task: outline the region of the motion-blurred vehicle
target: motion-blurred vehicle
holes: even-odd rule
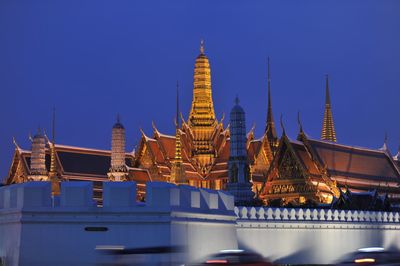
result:
[[[340,263],[337,264],[338,266],[343,265],[374,265],[390,266],[394,265],[399,266],[400,264],[400,252],[396,251],[385,250],[384,248],[378,247],[371,247],[369,248],[363,248],[356,251],[347,255],[342,259]]]
[[[275,265],[267,260],[261,255],[254,252],[241,250],[223,250],[218,253],[211,255],[205,259],[188,265],[192,266],[199,265],[239,265],[270,266]]]

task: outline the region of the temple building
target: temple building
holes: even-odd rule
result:
[[[336,143],[336,134],[333,121],[328,79],[326,76],[326,99],[321,140],[310,138],[304,131],[299,116],[299,133],[296,140],[290,139],[283,130],[275,156],[270,166],[259,196],[269,205],[286,205],[297,206],[310,203],[315,204],[328,204],[335,203],[340,198],[349,198],[349,196],[343,197],[343,195],[351,195],[355,198],[354,193],[380,194],[387,196],[390,201],[398,203],[400,199],[400,174],[398,162],[391,155],[387,148],[385,139],[384,149],[371,149],[339,144]]]
[[[46,170],[55,184],[54,191],[57,195],[57,184],[62,181],[94,181],[94,198],[101,202],[102,181],[118,181],[133,180],[138,183],[138,199],[143,198],[145,191],[145,183],[151,181],[163,181],[181,184],[187,184],[198,187],[217,189],[225,189],[228,181],[228,163],[230,155],[230,132],[229,127],[224,127],[222,118],[219,122],[215,114],[212,96],[211,71],[209,60],[205,53],[203,41],[200,47],[200,53],[196,59],[194,71],[192,106],[187,121],[179,111],[179,100],[177,91],[177,105],[175,135],[161,134],[154,124],[152,136],[147,136],[143,131],[137,150],[132,152],[125,152],[125,131],[124,127],[118,118],[112,129],[111,151],[62,145],[56,144],[54,140],[41,141],[41,158],[45,158]],[[246,143],[250,180],[253,185],[252,189],[256,191],[261,188],[270,163],[273,157],[272,149],[277,148],[277,139],[272,113],[271,99],[268,103],[267,125],[265,132],[261,138],[255,139],[253,127],[246,135]],[[35,153],[29,150],[22,149],[15,143],[16,148],[6,183],[10,184],[28,181],[31,170],[31,158]],[[270,98],[270,77],[268,73],[268,94]],[[272,140],[267,136],[273,136]]]
[[[325,106],[321,134],[321,139],[314,139],[304,132],[299,116],[299,133],[296,139],[291,139],[287,136],[281,120],[282,136],[278,137],[272,110],[270,64],[268,58],[268,99],[265,129],[260,139],[254,137],[254,128],[246,133],[244,111],[237,100],[230,114],[230,124],[225,127],[222,119],[218,121],[214,109],[210,62],[205,53],[204,43],[201,43],[200,52],[195,61],[193,83],[193,99],[187,119],[180,113],[178,83],[176,94],[176,112],[175,133],[170,135],[161,133],[153,122],[153,132],[148,135],[142,130],[137,150],[127,153],[125,145],[125,128],[118,117],[112,128],[111,150],[103,150],[70,146],[56,144],[54,137],[54,123],[52,140],[40,131],[33,137],[31,150],[23,150],[14,140],[15,150],[6,184],[11,184],[32,181],[51,181],[54,196],[60,193],[60,182],[71,181],[93,181],[94,199],[101,204],[102,198],[102,185],[104,181],[122,182],[127,181],[136,181],[138,185],[138,200],[145,199],[146,182],[161,181],[219,190],[228,190],[236,196],[238,202],[250,202],[252,197],[269,205],[275,205],[332,204],[354,207],[349,200],[357,198],[356,193],[366,193],[374,196],[376,202],[400,201],[400,152],[392,157],[386,145],[381,149],[370,149],[338,144],[333,118],[328,75],[325,82]]]
[[[21,149],[14,139],[15,150],[8,176],[6,180],[6,184],[20,183],[30,181],[51,181],[53,194],[59,194],[59,182],[72,181],[93,181],[93,196],[96,201],[101,203],[102,199],[102,183],[109,180],[114,181],[135,180],[138,184],[138,200],[144,198],[146,182],[151,181],[151,177],[149,173],[146,169],[133,168],[134,160],[134,153],[125,152],[125,137],[124,128],[118,118],[116,123],[112,129],[112,150],[104,150],[63,145],[54,143],[54,136],[52,140],[39,132],[32,140],[32,150]]]
[[[193,93],[193,100],[187,122],[183,117],[177,117],[177,121],[181,120],[183,126],[179,127],[178,121],[175,136],[161,133],[153,123],[153,136],[148,136],[143,132],[135,158],[135,167],[148,170],[153,180],[176,182],[176,160],[179,160],[180,167],[184,167],[185,183],[198,187],[216,189],[225,189],[228,181],[228,163],[230,151],[230,128],[224,128],[223,121],[218,121],[215,114],[212,96],[211,73],[209,60],[205,53],[203,42],[200,48],[200,53],[196,59],[194,70]],[[268,115],[268,125],[264,134],[259,140],[254,138],[254,128],[247,134],[246,145],[250,174],[254,191],[261,186],[273,155],[270,144],[275,145],[276,140],[270,142],[267,133],[276,135],[272,114],[271,102],[269,102]]]

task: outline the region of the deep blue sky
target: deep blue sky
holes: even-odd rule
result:
[[[148,135],[152,134],[151,120],[155,122],[161,132],[174,134],[175,82],[180,80],[182,112],[187,118],[192,98],[192,81],[194,61],[199,52],[199,40],[204,38],[212,69],[213,95],[217,117],[221,117],[223,112],[228,115],[237,93],[247,114],[247,128],[255,122],[257,135],[261,135],[265,125],[267,96],[266,87],[266,57],[271,56],[272,91],[274,112],[279,132],[279,115],[283,113],[287,133],[294,138],[298,132],[296,119],[297,111],[301,111],[304,128],[309,135],[319,138],[324,106],[324,75],[329,72],[334,117],[338,141],[342,143],[375,148],[382,145],[385,131],[389,132],[389,147],[395,153],[400,142],[399,104],[400,90],[400,1],[187,1],[29,1],[2,0],[0,6],[0,177],[6,176],[11,162],[13,150],[12,135],[23,148],[31,148],[27,136],[40,125],[50,131],[52,106],[57,108],[57,143],[106,149],[110,147],[111,128],[119,112],[127,131],[127,149],[132,150],[140,138],[140,126]]]

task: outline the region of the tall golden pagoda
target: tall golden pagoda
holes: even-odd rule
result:
[[[215,156],[215,152],[212,141],[212,137],[218,124],[215,115],[212,97],[210,64],[208,59],[204,52],[204,42],[201,40],[200,53],[196,59],[194,71],[194,79],[193,83],[194,87],[193,92],[193,99],[189,118],[187,124],[190,128],[190,132],[193,138],[193,143],[192,152],[197,161],[203,166],[206,166],[212,163],[212,160]]]
[[[326,75],[326,98],[324,116],[321,138],[322,140],[326,140],[334,142],[336,142],[336,134],[334,126],[333,118],[332,114],[330,97],[329,90],[329,84],[328,75]]]

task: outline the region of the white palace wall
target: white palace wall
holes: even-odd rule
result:
[[[400,217],[398,212],[380,212],[346,211],[315,209],[294,209],[259,207],[234,207],[233,197],[225,192],[200,189],[187,186],[176,186],[171,184],[154,182],[147,184],[147,203],[135,203],[136,187],[135,182],[105,182],[103,188],[103,206],[98,208],[92,199],[92,182],[62,182],[60,197],[51,198],[51,184],[47,182],[29,182],[0,188],[0,256],[4,259],[5,265],[95,265],[101,263],[115,261],[116,257],[101,255],[95,248],[107,246],[131,248],[170,247],[186,247],[185,252],[169,253],[135,257],[141,264],[150,265],[162,261],[173,265],[193,260],[223,249],[245,248],[254,250],[272,259],[285,263],[331,263],[344,254],[362,247],[377,246],[391,248],[400,246]]]
[[[307,264],[324,264],[333,263],[346,254],[361,248],[369,247],[400,248],[400,218],[399,213],[385,212],[346,211],[315,209],[293,209],[258,207],[234,207],[238,218],[237,223],[237,234],[239,247],[252,249],[275,261],[286,263]]]
[[[31,182],[0,188],[0,257],[4,257],[5,265],[92,265],[112,259],[112,257],[102,255],[96,250],[96,246],[109,246],[130,248],[151,247],[185,247],[187,251],[162,255],[153,254],[139,259],[142,264],[150,265],[160,261],[178,263],[199,258],[217,250],[237,248],[233,197],[223,192],[196,189],[188,186],[177,186],[165,183],[149,183],[147,187],[147,203],[135,203],[136,187],[135,182],[104,182],[104,207],[97,207],[92,200],[92,184],[88,182],[62,182],[60,200],[52,201],[50,182]]]

